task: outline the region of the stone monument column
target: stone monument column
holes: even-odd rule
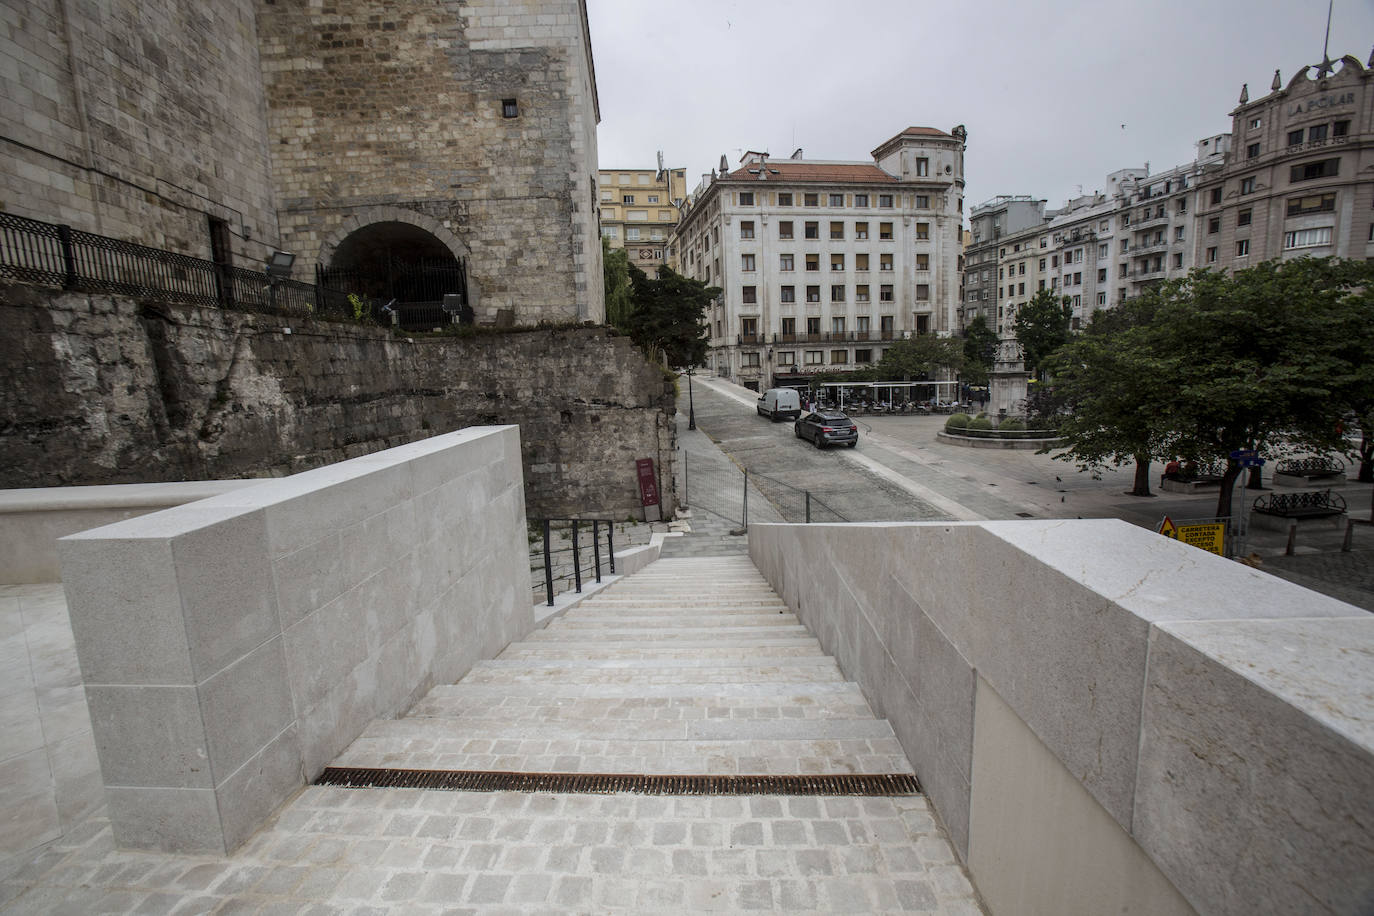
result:
[[[1008,333],[1000,339],[995,356],[993,369],[990,373],[990,398],[988,410],[990,416],[998,418],[1013,416],[1024,416],[1029,374],[1024,367],[1024,355],[1021,343]]]

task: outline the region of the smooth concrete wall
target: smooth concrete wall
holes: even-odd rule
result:
[[[973,838],[967,860],[970,872],[976,874],[979,892],[995,913],[1014,913],[1020,916],[1049,916],[1145,913],[1155,916],[1187,916],[1196,912],[1133,840],[1090,795],[1007,704],[979,677],[975,689],[975,714],[970,833]]]
[[[0,584],[52,583],[60,580],[60,567],[56,542],[60,537],[209,497],[262,482],[258,480],[212,480],[206,481],[16,489],[0,490]]]
[[[242,843],[284,801],[321,771],[374,717],[400,714],[435,684],[457,681],[477,659],[488,658],[532,629],[518,427],[466,429],[67,537],[59,543],[63,576],[116,841],[123,846],[185,852],[226,853]]]
[[[1199,912],[1240,914],[1260,911],[1363,912],[1374,902],[1374,616],[1360,609],[1116,520],[750,526],[750,552],[761,571],[890,722],[993,912],[1065,912],[1065,887],[1078,912],[1104,912],[1088,888],[1064,873],[1051,883],[1037,878],[1055,834],[1009,831],[1037,786],[1031,767],[1020,781],[994,778],[981,757],[1000,746],[986,709],[995,695],[1099,811],[1094,818],[1079,810],[1072,820],[1094,831],[1090,842],[1074,841],[1086,857],[1079,871],[1105,870],[1122,887],[1158,887],[1148,873],[1155,868]],[[1171,908],[1166,893],[1140,910]],[[996,887],[1015,888],[1013,896],[995,896]],[[1125,848],[1107,827],[1130,837]]]

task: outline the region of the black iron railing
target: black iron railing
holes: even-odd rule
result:
[[[466,306],[466,267],[462,261],[443,262],[431,261],[389,265],[381,288],[372,292],[358,271],[320,270],[317,284],[274,278],[264,273],[69,228],[0,211],[0,278],[76,290],[233,309],[393,325],[387,302],[403,328],[436,326],[458,320],[460,309]]]
[[[270,278],[265,274],[6,213],[0,213],[0,277],[91,292],[100,292],[243,310],[350,317],[338,297],[322,300],[314,286],[296,281]]]
[[[575,592],[582,592],[583,576],[583,550],[591,548],[592,562],[588,570],[599,584],[602,580],[602,533],[604,529],[606,555],[609,565],[609,574],[615,575],[614,544],[614,523],[608,519],[564,519],[546,518],[539,521],[542,529],[542,552],[546,603],[549,607],[554,605],[555,560],[560,557],[566,558],[570,553],[571,571],[561,573],[559,579],[566,580],[571,577]],[[569,543],[567,547],[555,548],[552,543],[555,524],[566,526]],[[590,532],[590,543],[584,547],[582,540]],[[564,565],[563,560],[559,560],[559,565]]]

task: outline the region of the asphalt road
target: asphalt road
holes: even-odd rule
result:
[[[740,467],[748,470],[752,483],[786,522],[805,522],[806,492],[811,494],[811,518],[813,522],[860,521],[922,521],[955,519],[959,515],[918,496],[873,469],[864,454],[869,447],[864,438],[873,428],[861,418],[856,418],[861,435],[857,447],[818,449],[808,441],[796,439],[791,421],[774,423],[757,415],[752,405],[700,383],[694,386],[696,424]],[[708,505],[713,494],[700,492],[692,494],[694,505]]]
[[[692,485],[691,503],[737,523],[741,517],[742,470],[750,471],[750,521],[805,521],[805,491],[812,493],[812,521],[919,521],[1036,518],[1117,518],[1155,531],[1166,515],[1176,523],[1209,519],[1216,510],[1216,491],[1183,494],[1156,492],[1152,498],[1131,497],[1132,466],[1081,472],[1073,464],[1029,451],[967,448],[937,440],[944,416],[855,417],[861,431],[857,447],[819,450],[807,441],[795,439],[791,422],[773,423],[755,413],[755,394],[725,382],[698,377],[694,388],[697,425],[741,472],[715,473]],[[1238,546],[1239,554],[1260,558],[1266,571],[1374,611],[1374,525],[1366,524],[1353,531],[1353,550],[1341,550],[1346,527],[1342,525],[1304,526],[1289,556],[1286,532],[1251,528]],[[1328,485],[1343,495],[1355,519],[1374,516],[1370,485],[1343,479]],[[1238,490],[1236,505],[1252,503],[1256,491]],[[1152,484],[1157,484],[1162,467],[1151,468]],[[756,500],[767,500],[761,512]]]

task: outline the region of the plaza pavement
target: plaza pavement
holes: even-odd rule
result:
[[[1117,518],[1154,531],[1166,515],[1174,521],[1211,518],[1218,498],[1215,488],[1185,495],[1159,490],[1162,465],[1151,467],[1153,498],[1126,496],[1133,483],[1133,466],[1103,469],[1095,473],[1079,471],[1074,464],[1024,450],[970,448],[938,440],[946,416],[861,416],[854,417],[861,430],[858,449],[838,453],[857,472],[876,474],[930,505],[934,517],[969,520],[1031,518]],[[1341,551],[1345,530],[1343,523],[1305,524],[1299,530],[1292,556],[1287,556],[1287,531],[1268,531],[1250,525],[1241,555],[1255,554],[1263,571],[1374,612],[1374,524],[1357,524],[1352,531],[1352,551]],[[755,393],[720,379],[695,377],[696,398],[728,402],[747,418],[754,414]],[[1372,486],[1346,478],[1310,486],[1312,490],[1330,487],[1346,499],[1349,517],[1367,522],[1374,518]],[[1257,490],[1237,490],[1234,504],[1254,502]],[[1272,485],[1272,467],[1265,467],[1265,488],[1287,491],[1305,489]],[[693,470],[699,459],[692,453]]]

